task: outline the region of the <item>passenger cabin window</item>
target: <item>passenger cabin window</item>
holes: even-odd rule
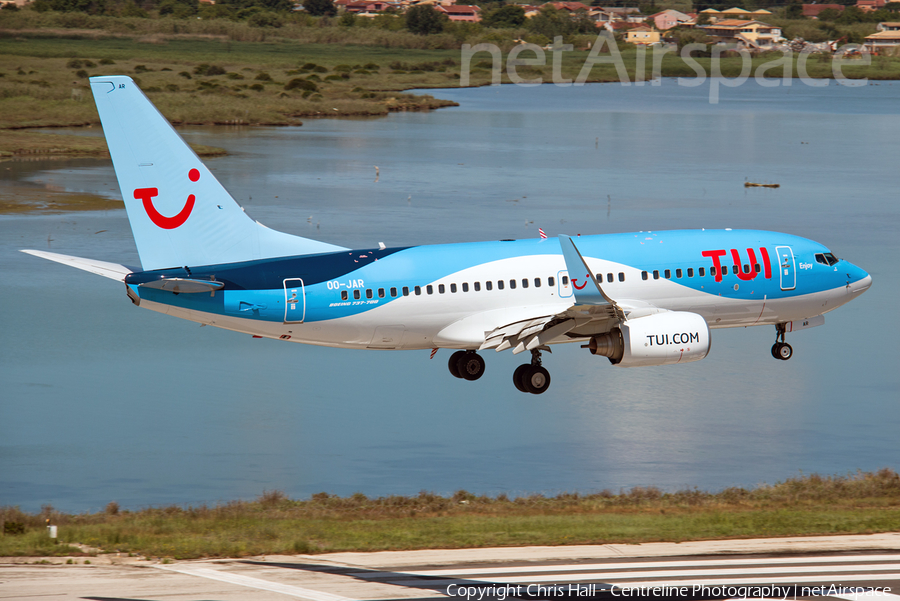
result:
[[[618,275],[618,281],[620,282],[624,282],[625,280],[625,273],[623,272],[619,272]]]
[[[450,288],[451,293],[456,293],[457,291],[457,284],[455,283],[451,283]]]
[[[714,276],[716,275],[716,269],[713,265],[713,267],[710,267],[710,273],[713,277]]]
[[[355,300],[359,300],[361,297],[361,293],[359,289],[353,291],[353,296]]]
[[[492,281],[486,281],[485,286],[487,291],[488,291],[492,290],[493,286],[493,285]]]
[[[409,287],[405,286],[402,288],[402,292],[403,296],[409,296]]]
[[[366,289],[366,298],[368,299],[372,299],[373,297],[373,293],[372,289]]]
[[[756,263],[758,264],[754,264],[754,269],[756,273],[760,273],[761,269],[760,264]]]
[[[348,293],[349,292],[345,290],[341,292],[341,300],[343,301],[347,301],[349,297]]]
[[[611,283],[612,282],[614,281],[614,274],[612,273],[608,273],[607,276],[607,282]]]
[[[446,289],[444,284],[440,284],[439,286],[438,284],[438,290],[440,294],[444,294]]]
[[[503,280],[498,280],[497,285],[498,290],[503,290],[505,284]]]
[[[468,292],[469,290],[469,284],[465,282],[462,285],[462,291],[464,292]]]
[[[415,285],[414,290],[415,295],[421,295],[421,288],[420,286],[416,286]]]
[[[378,291],[378,297],[380,298],[384,298],[385,296],[385,291],[383,288],[379,288]]]
[[[509,281],[509,285],[510,289],[515,289],[516,287],[516,282],[513,278]]]
[[[552,287],[555,285],[555,281],[554,277],[550,276],[549,278],[548,276],[548,286]]]
[[[687,276],[690,278],[694,277],[694,272],[693,268],[688,268],[687,271]]]
[[[426,287],[426,291],[428,295],[432,295],[433,293],[433,286],[431,285],[427,285]]]
[[[667,279],[671,279],[671,271],[670,269],[666,269],[664,272],[664,277]]]
[[[396,287],[392,287],[390,290],[391,297],[397,297],[397,289]]]
[[[534,286],[537,288],[541,287],[541,278],[537,277],[535,278],[534,279]]]
[[[480,282],[475,281],[473,287],[474,285],[474,291],[480,291],[481,287]]]
[[[700,267],[698,270],[700,278],[701,277],[705,277],[705,269],[704,267]]]
[[[659,271],[658,270],[654,270],[653,273],[653,278],[654,280],[658,280],[660,277]]]
[[[529,284],[529,282],[527,278],[523,278],[522,281],[522,288],[528,288]]]
[[[649,275],[647,271],[642,271],[641,278],[642,276],[642,280],[648,280],[648,275]]]
[[[722,266],[722,274],[723,276],[728,274],[728,267],[726,266]]]
[[[682,278],[683,272],[682,273],[682,269],[679,268],[677,269],[676,270],[676,278]]]

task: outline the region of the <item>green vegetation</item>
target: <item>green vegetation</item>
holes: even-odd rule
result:
[[[86,157],[109,158],[108,150],[104,138],[98,137],[76,136],[17,130],[4,131],[0,139],[0,158],[21,157],[32,157],[36,155],[49,155],[63,157]],[[227,154],[224,149],[202,145],[192,144],[193,150],[200,156],[208,157],[213,156],[221,156]]]
[[[237,43],[180,38],[150,42],[112,37],[96,39],[47,37],[38,35],[15,38],[0,36],[0,128],[96,125],[99,121],[86,78],[95,74],[130,74],[169,120],[176,124],[245,124],[300,125],[300,118],[314,116],[382,115],[399,110],[426,110],[454,104],[432,98],[391,92],[421,85],[446,87],[456,80],[448,70],[458,52],[368,48],[362,61],[358,47],[298,44],[290,41],[271,43]],[[438,59],[451,62],[437,70],[417,71],[413,74],[387,72],[387,64],[401,58],[413,65]],[[296,79],[311,80],[309,84],[289,83]],[[344,64],[345,70],[334,72],[334,68]]]
[[[414,497],[395,496],[370,499],[360,493],[346,498],[320,493],[305,501],[292,500],[277,491],[266,492],[253,502],[238,501],[214,507],[165,507],[126,512],[113,502],[101,513],[70,515],[46,507],[38,514],[23,513],[16,508],[0,508],[0,520],[18,525],[0,537],[0,555],[63,555],[75,552],[67,545],[79,543],[111,552],[129,552],[144,556],[181,558],[234,557],[262,554],[530,545],[631,543],[771,536],[866,533],[896,531],[900,525],[900,476],[889,468],[876,472],[833,477],[803,476],[753,489],[731,488],[714,494],[695,490],[665,493],[653,488],[636,488],[616,495],[607,491],[590,495],[562,494],[552,498],[539,495],[517,498],[476,496],[461,490],[449,498],[423,492]],[[43,526],[48,518],[59,527],[59,545],[50,543]]]
[[[131,74],[164,115],[175,124],[250,124],[297,125],[301,118],[350,115],[381,116],[391,111],[426,110],[454,104],[427,96],[396,93],[413,88],[458,86],[461,68],[460,51],[334,44],[302,44],[288,38],[265,42],[236,42],[177,35],[147,39],[137,36],[61,36],[42,31],[0,34],[0,128],[94,125],[99,124],[86,77],[99,74]],[[869,66],[845,66],[847,76],[875,79],[900,79],[900,60],[880,56]],[[562,55],[562,77],[573,80],[584,67],[590,36],[574,37],[586,44]],[[697,77],[695,70],[675,53],[668,53],[661,62],[662,76]],[[476,55],[471,64],[469,85],[483,85],[493,78],[489,53]],[[519,76],[552,82],[552,58],[545,55],[545,65],[518,68]],[[811,77],[833,77],[829,55],[810,57],[806,67]],[[614,64],[600,63],[592,67],[588,81],[620,81]],[[629,79],[635,78],[636,50],[623,45],[622,57]],[[722,62],[722,75],[737,76],[741,71],[740,57],[727,57]],[[776,53],[753,58],[754,69],[781,56]],[[709,73],[710,59],[701,57],[697,62]],[[647,58],[644,79],[649,79],[653,61]],[[387,35],[423,37],[409,33],[381,32]],[[502,82],[509,82],[507,70],[501,65]],[[780,76],[780,70],[769,70],[768,76]],[[526,50],[519,58],[531,58],[533,53]],[[796,58],[790,72],[797,77]]]

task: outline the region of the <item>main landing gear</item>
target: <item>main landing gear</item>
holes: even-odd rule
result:
[[[541,359],[540,350],[533,348],[531,364],[522,364],[514,371],[513,380],[515,387],[522,392],[537,394],[541,394],[546,391],[549,387],[551,380],[549,372],[541,365]]]
[[[531,351],[532,357],[531,363],[520,365],[513,374],[513,381],[517,389],[524,393],[541,394],[547,390],[551,380],[549,372],[541,364],[541,352],[538,348]],[[449,359],[448,366],[450,373],[455,377],[471,381],[478,380],[485,372],[485,360],[474,351],[461,350],[453,353]]]
[[[450,373],[455,377],[473,381],[478,379],[484,374],[485,368],[485,362],[482,357],[474,351],[457,351],[450,356],[448,366]]]
[[[792,357],[793,351],[791,346],[785,342],[785,324],[776,324],[776,341],[771,350],[772,356],[777,359],[786,361]]]

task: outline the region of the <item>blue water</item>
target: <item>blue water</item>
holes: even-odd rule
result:
[[[48,503],[67,511],[97,510],[113,499],[125,507],[223,502],[277,488],[296,498],[319,492],[377,495],[456,491],[521,494],[658,486],[664,488],[750,486],[812,472],[831,474],[900,466],[900,407],[896,258],[900,250],[897,158],[900,154],[900,85],[761,88],[754,83],[722,90],[720,104],[710,105],[707,88],[681,88],[669,79],[663,85],[453,89],[431,92],[461,105],[432,113],[395,114],[380,120],[311,120],[299,128],[187,128],[182,135],[194,142],[226,147],[232,155],[206,162],[251,215],[271,227],[345,246],[397,245],[535,237],[540,226],[550,235],[705,227],[776,229],[815,239],[873,274],[874,287],[855,302],[826,316],[826,325],[789,336],[796,355],[787,363],[770,358],[774,329],[714,330],[712,354],[701,363],[657,368],[617,369],[574,345],[557,348],[544,359],[554,381],[541,397],[516,392],[510,378],[521,357],[488,351],[486,376],[474,384],[452,378],[446,368],[449,352],[366,352],[300,346],[208,328],[132,307],[118,283],[19,253],[20,248],[36,248],[129,264],[139,263],[124,211],[0,217],[0,503],[35,510]],[[111,166],[101,160],[0,163],[0,194],[12,182],[118,195]],[[780,183],[778,190],[742,188],[744,181]]]

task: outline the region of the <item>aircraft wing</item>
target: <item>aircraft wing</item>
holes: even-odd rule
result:
[[[485,338],[478,350],[494,348],[497,352],[512,348],[514,354],[539,348],[548,350],[547,344],[580,340],[607,332],[630,315],[636,317],[665,311],[642,301],[617,301],[606,294],[571,237],[560,234],[559,240],[571,283],[574,290],[575,302],[562,312],[548,313],[545,307],[536,307],[532,314],[523,316],[485,332]]]
[[[31,250],[22,250],[21,252],[70,266],[115,280],[123,282],[126,276],[136,270],[123,265],[49,252],[45,251]]]

